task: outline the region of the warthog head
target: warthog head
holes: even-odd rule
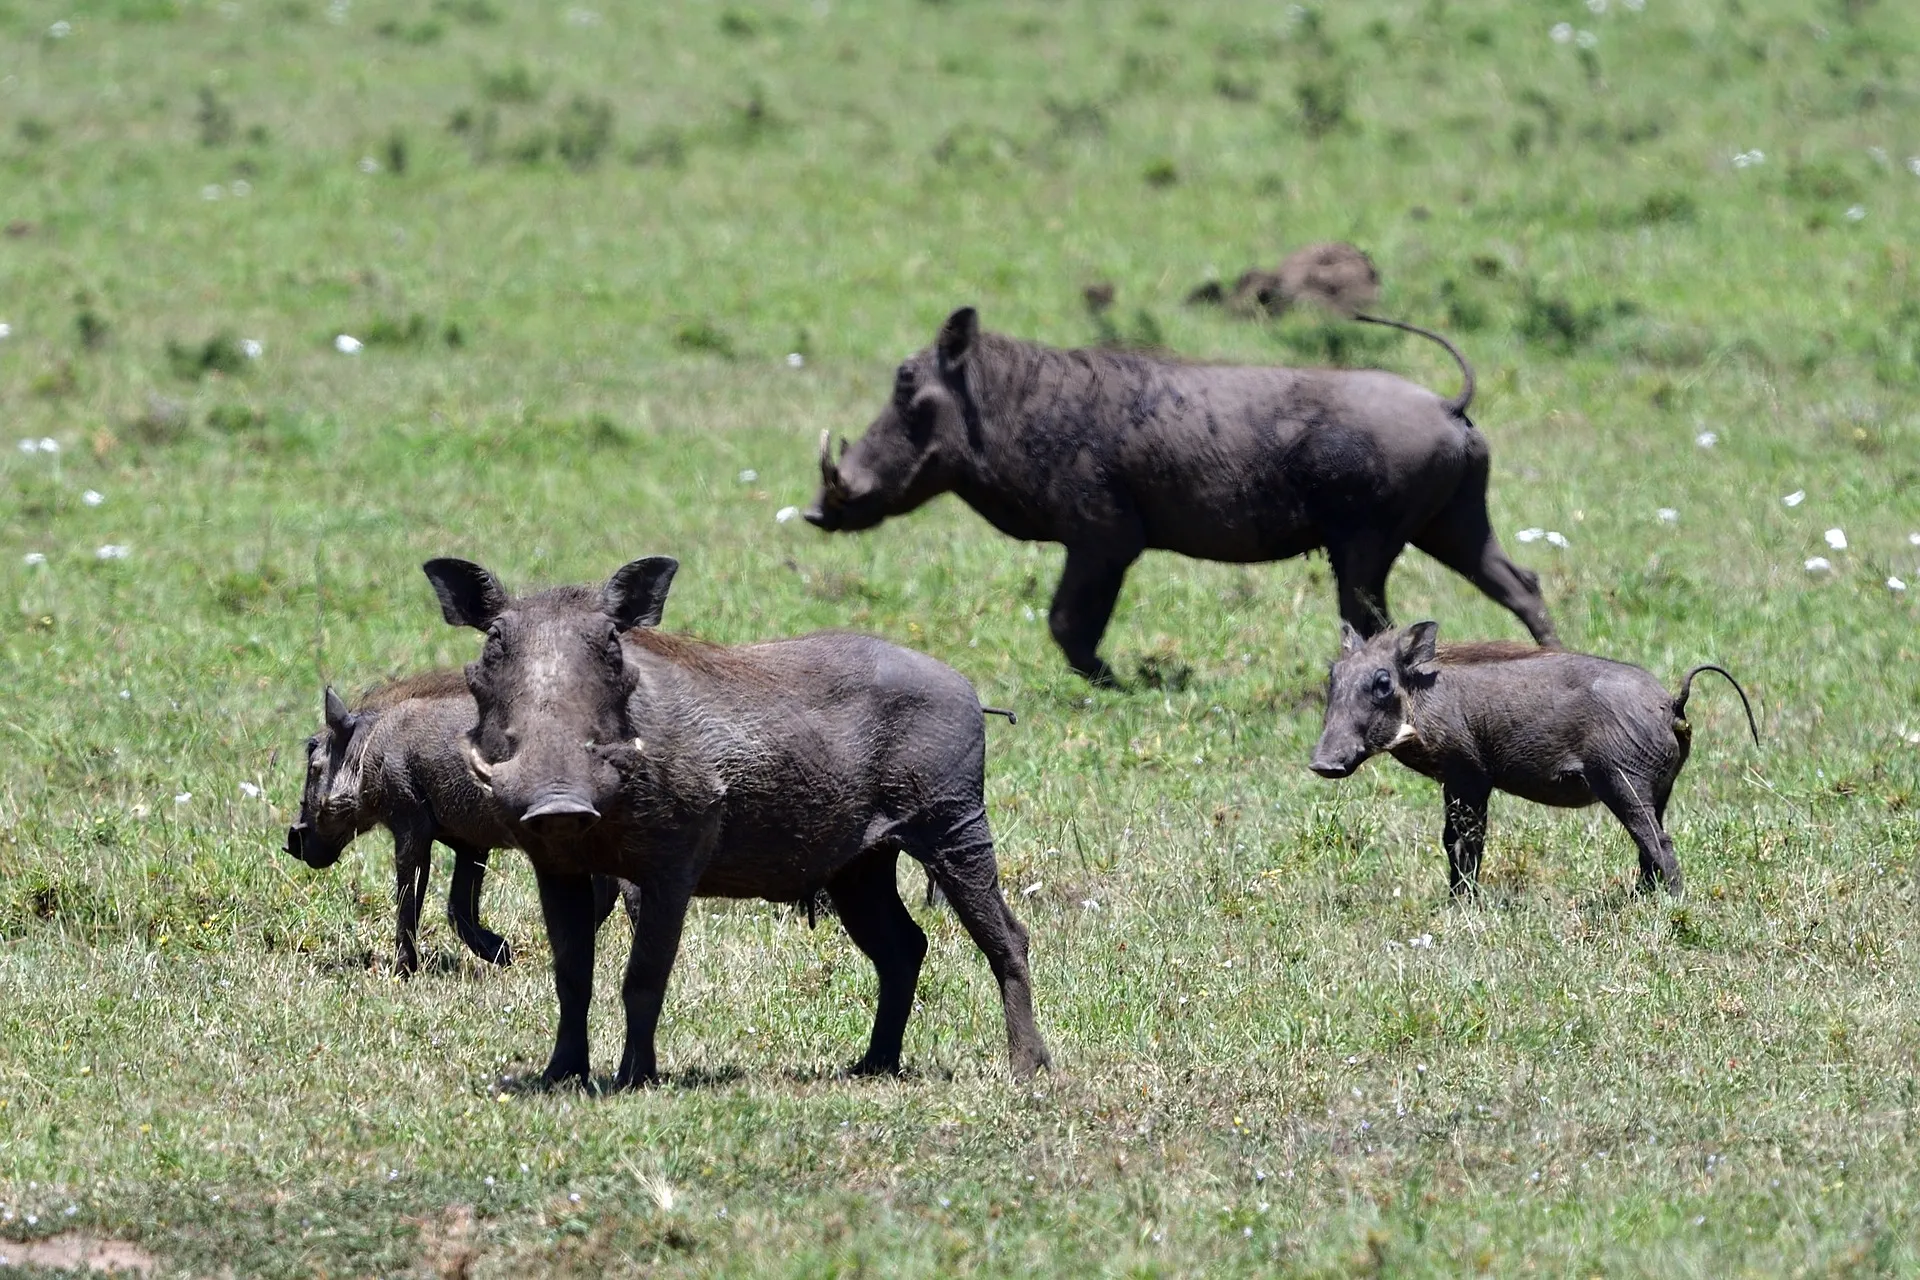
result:
[[[622,633],[632,627],[658,625],[677,560],[651,556],[625,565],[600,590],[565,586],[514,601],[486,568],[460,559],[435,559],[424,565],[449,624],[473,627],[487,636],[481,655],[464,673],[480,714],[466,751],[469,768],[508,818],[536,839],[565,841],[591,828],[620,793],[622,765],[634,749],[627,705],[635,686],[623,652]]]
[[[325,868],[336,862],[361,829],[359,813],[360,757],[353,749],[360,718],[350,713],[343,700],[329,686],[324,695],[325,725],[306,743],[306,767],[299,817],[288,829],[285,850],[314,868]]]
[[[892,398],[863,436],[849,448],[842,440],[838,462],[832,456],[829,433],[823,430],[819,446],[821,485],[813,505],[802,514],[811,524],[830,532],[868,529],[890,516],[905,514],[951,487],[955,462],[970,448],[970,433],[978,430],[978,411],[968,379],[968,357],[979,331],[976,311],[970,307],[957,310],[947,319],[932,346],[907,358],[897,369]]]
[[[1323,731],[1313,753],[1309,768],[1325,778],[1345,778],[1354,772],[1368,757],[1402,746],[1417,737],[1408,703],[1408,689],[1426,686],[1438,671],[1436,656],[1437,623],[1426,621],[1398,631],[1385,631],[1366,641],[1352,626],[1342,623],[1341,655],[1331,668]]]

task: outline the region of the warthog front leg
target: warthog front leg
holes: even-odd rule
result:
[[[432,835],[427,831],[409,825],[394,828],[396,887],[395,968],[402,977],[411,977],[418,969],[417,935],[420,913],[430,876]]]
[[[1491,792],[1490,782],[1479,774],[1459,774],[1447,778],[1443,787],[1445,814],[1443,840],[1448,856],[1450,893],[1457,897],[1478,893],[1478,874],[1485,842],[1487,807]]]
[[[1109,687],[1118,683],[1112,670],[1096,653],[1113,611],[1127,571],[1140,552],[1136,544],[1126,543],[1112,547],[1068,547],[1062,576],[1052,601],[1049,616],[1049,630],[1072,667],[1096,686]]]
[[[925,934],[913,919],[899,897],[896,878],[897,853],[891,847],[857,859],[826,885],[839,916],[853,941],[876,966],[879,990],[875,1020],[867,1052],[850,1070],[857,1075],[899,1074],[903,1038],[927,945]]]
[[[487,929],[479,922],[478,909],[490,854],[487,850],[473,848],[442,839],[454,851],[456,858],[447,904],[448,919],[456,934],[475,956],[488,963],[504,966],[512,963],[511,947],[501,936]]]
[[[1387,582],[1393,563],[1405,545],[1390,535],[1369,529],[1336,535],[1328,534],[1327,545],[1329,563],[1336,580],[1339,614],[1365,638],[1392,627],[1387,600]]]
[[[638,885],[638,911],[633,911],[633,896],[627,898],[633,919],[631,952],[621,988],[627,1022],[625,1044],[614,1087],[629,1088],[659,1082],[655,1037],[669,975],[674,962],[694,884],[689,868],[691,860],[662,857],[663,870]]]
[[[549,1086],[570,1080],[589,1082],[590,1060],[587,1023],[592,991],[595,941],[594,894],[590,875],[545,872],[536,867],[536,876],[544,921],[553,955],[555,983],[559,1006],[559,1021],[554,1048],[542,1080]]]
[[[992,840],[984,814],[979,814],[948,831],[920,839],[907,834],[908,852],[924,861],[974,942],[986,956],[1001,993],[1006,1024],[1011,1070],[1021,1079],[1050,1064],[1050,1056],[1037,1029],[1032,1000],[1027,931],[1013,915],[1000,891]]]

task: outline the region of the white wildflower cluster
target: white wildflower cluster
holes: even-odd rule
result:
[[[1751,150],[1737,153],[1732,157],[1732,164],[1737,169],[1743,169],[1763,164],[1766,158],[1764,152],[1756,148]]]
[[[1570,540],[1558,530],[1549,530],[1539,527],[1529,527],[1517,531],[1515,536],[1521,543],[1530,543],[1544,540],[1549,544],[1561,549],[1570,549]]]
[[[58,441],[50,437],[42,437],[37,439],[28,438],[20,440],[18,444],[19,451],[25,454],[30,454],[42,453],[50,455],[57,455],[62,450]]]

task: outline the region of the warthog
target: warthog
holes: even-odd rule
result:
[[[1396,556],[1410,542],[1454,569],[1518,616],[1541,645],[1556,641],[1534,574],[1509,560],[1490,526],[1485,505],[1490,451],[1464,415],[1474,389],[1472,369],[1453,346],[1437,334],[1393,321],[1367,319],[1433,338],[1460,362],[1465,388],[1452,400],[1386,372],[1193,365],[1108,350],[1063,351],[979,331],[975,310],[965,307],[949,316],[933,345],[899,365],[891,400],[860,439],[834,461],[824,432],[820,444],[821,487],[805,518],[827,531],[865,530],[950,490],[1010,537],[1064,543],[1066,567],[1051,604],[1049,628],[1071,665],[1096,683],[1112,683],[1114,674],[1096,652],[1127,570],[1144,549],[1163,549],[1210,561],[1255,562],[1286,559],[1324,546],[1335,574],[1342,618],[1368,636],[1389,626],[1385,583]]]
[[[927,940],[897,895],[895,874],[901,850],[922,862],[988,960],[1000,988],[1012,1068],[1025,1076],[1049,1061],[1032,1010],[1026,933],[1003,900],[985,808],[983,709],[967,680],[930,657],[868,637],[829,633],[731,648],[629,627],[658,620],[677,562],[653,556],[625,565],[603,587],[564,587],[513,600],[488,570],[463,560],[437,559],[424,565],[448,622],[485,632],[482,654],[466,671],[480,714],[467,757],[533,863],[553,953],[561,1022],[544,1080],[586,1079],[594,941],[588,873],[616,874],[638,885],[638,916],[622,991],[628,1026],[616,1086],[656,1080],[655,1030],[689,900],[693,894],[803,902],[823,886],[856,945],[874,962],[880,983],[871,1041],[855,1073],[895,1073]]]
[[[448,918],[457,935],[478,958],[500,966],[512,963],[509,943],[479,923],[478,908],[490,853],[512,841],[490,798],[472,777],[463,748],[477,721],[477,710],[460,671],[438,671],[404,679],[374,690],[351,711],[330,687],[324,695],[324,727],[307,741],[305,777],[299,816],[287,831],[285,850],[314,868],[333,866],[354,838],[377,825],[387,826],[394,839],[396,880],[396,970],[404,976],[416,972],[418,920],[430,878],[432,844],[437,840],[455,852],[455,864],[447,904]],[[611,880],[596,884],[599,919],[609,912],[617,890]]]
[[[1735,685],[1757,746],[1757,729],[1745,691],[1718,665],[1702,664],[1685,673],[1676,696],[1640,667],[1587,655],[1494,642],[1439,647],[1436,623],[1430,621],[1368,639],[1343,624],[1341,655],[1331,669],[1324,726],[1309,767],[1324,777],[1345,778],[1370,756],[1383,752],[1443,784],[1450,890],[1457,895],[1476,890],[1488,801],[1495,788],[1552,807],[1582,807],[1602,802],[1621,822],[1638,846],[1642,892],[1660,883],[1677,896],[1684,884],[1663,819],[1674,782],[1688,758],[1692,733],[1684,714],[1694,676],[1711,670]]]

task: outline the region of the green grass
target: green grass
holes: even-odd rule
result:
[[[1919,19],[1900,3],[1707,2],[1283,6],[965,0],[562,9],[485,0],[0,3],[0,617],[0,1250],[71,1228],[138,1242],[180,1274],[1141,1274],[1910,1274],[1920,1269],[1920,954],[1914,943],[1920,773],[1920,400]],[[728,642],[852,625],[940,655],[1022,720],[990,725],[989,803],[1010,895],[1032,931],[1039,1014],[1058,1069],[1028,1086],[1009,1083],[991,977],[949,913],[915,909],[933,940],[898,1084],[838,1079],[867,1034],[873,976],[837,926],[765,904],[696,904],[662,1023],[663,1089],[624,1096],[493,1097],[492,1080],[543,1061],[556,1012],[530,875],[504,853],[484,912],[522,957],[510,972],[477,968],[436,916],[419,980],[391,978],[391,861],[382,836],[320,874],[277,853],[321,691],[470,657],[473,637],[440,624],[419,561],[471,554],[515,584],[597,580],[636,554],[683,560],[667,623]],[[1383,312],[1446,328],[1478,365],[1497,526],[1543,579],[1565,640],[1660,672],[1720,660],[1758,697],[1762,750],[1721,688],[1695,692],[1696,749],[1669,816],[1691,894],[1683,904],[1634,898],[1632,846],[1608,817],[1495,801],[1483,906],[1446,903],[1437,789],[1385,761],[1336,786],[1305,772],[1337,624],[1323,560],[1239,569],[1150,554],[1132,573],[1105,653],[1164,688],[1096,694],[1068,675],[1043,626],[1060,551],[1008,542],[951,499],[862,537],[827,538],[774,512],[808,500],[818,430],[856,434],[887,395],[892,364],[965,302],[993,329],[1070,346],[1096,337],[1080,289],[1112,281],[1115,326],[1199,359],[1381,363],[1451,392],[1455,374],[1428,345],[1297,317],[1257,324],[1181,304],[1193,285],[1332,236],[1364,245],[1384,274]],[[1460,637],[1520,634],[1465,583],[1410,552],[1393,579],[1394,611]],[[609,1066],[619,1034],[608,945],[594,1043]],[[1526,525],[1565,531],[1569,549],[1511,540]]]

